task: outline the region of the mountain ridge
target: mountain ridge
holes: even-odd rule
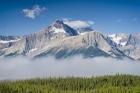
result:
[[[113,34],[115,35],[105,35],[92,29],[89,25],[88,27],[91,29],[85,30],[87,27],[86,25],[84,30],[83,26],[82,29],[78,28],[78,30],[74,28],[73,28],[61,20],[56,20],[53,24],[49,26],[45,29],[39,32],[33,33],[28,35],[20,36],[0,36],[0,55],[1,57],[14,56],[21,55],[26,56],[30,58],[34,58],[39,57],[52,55],[56,57],[57,58],[66,58],[71,56],[80,55],[81,55],[86,58],[89,57],[91,58],[100,56],[111,57],[121,59],[126,57],[135,60],[140,60],[140,39],[139,34],[135,35],[117,34],[119,35]]]

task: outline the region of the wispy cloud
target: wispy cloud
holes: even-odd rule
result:
[[[139,18],[136,17],[132,18],[132,22],[133,20],[134,22],[138,20],[138,19]]]
[[[117,24],[118,23],[127,22],[136,22],[140,19],[137,17],[132,17],[134,18],[124,19],[120,18],[116,19]]]
[[[120,18],[116,20],[117,23],[121,23],[123,20]]]
[[[91,25],[95,24],[95,22],[93,21],[89,21],[87,22]]]
[[[41,7],[38,5],[33,6],[31,9],[24,9],[22,10],[26,17],[33,19],[34,19],[38,16],[44,11],[46,10],[46,7]]]

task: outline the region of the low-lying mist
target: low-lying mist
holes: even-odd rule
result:
[[[40,77],[38,78],[55,77],[70,77],[68,76],[83,77],[97,76],[108,75],[113,75],[118,73],[123,74],[129,74],[140,75],[140,61],[133,61],[128,59],[118,60],[117,59],[100,57],[89,59],[85,59],[79,56],[71,58],[68,59],[58,60],[52,57],[42,58],[34,60],[30,60],[26,58],[22,57],[9,58],[1,59],[0,62],[0,80],[4,80],[11,79],[9,80],[22,79],[26,79],[35,78]]]

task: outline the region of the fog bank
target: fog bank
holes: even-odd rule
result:
[[[97,57],[98,58],[89,59],[85,59],[79,56],[76,57],[67,59],[60,60],[56,60],[56,59],[52,57],[36,59],[37,60],[30,60],[26,58],[22,57],[0,59],[0,80],[13,79],[26,79],[35,78],[40,77],[38,78],[53,77],[66,77],[70,76],[81,77],[100,76],[105,75],[110,75],[118,73],[125,74],[129,74],[140,75],[140,61],[134,61],[127,59],[119,60],[111,58]]]

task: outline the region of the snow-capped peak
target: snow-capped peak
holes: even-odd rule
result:
[[[115,43],[120,44],[120,42],[122,38],[122,37],[117,36],[116,34],[111,34],[113,35],[109,35],[109,36]]]
[[[78,35],[78,34],[77,30],[74,29],[63,22],[63,20],[56,20],[52,25],[48,27],[45,31],[50,32],[51,32],[51,34],[52,36],[54,32],[54,34],[59,34],[57,33],[61,34],[62,33],[64,35],[69,36],[73,36]]]
[[[54,33],[66,33],[63,28],[60,28],[52,27],[52,31],[54,31]]]
[[[120,45],[125,46],[127,42],[127,40],[125,40],[127,36],[128,35],[121,33],[123,34],[112,34],[107,36],[111,38],[110,39],[116,43],[116,44]]]

